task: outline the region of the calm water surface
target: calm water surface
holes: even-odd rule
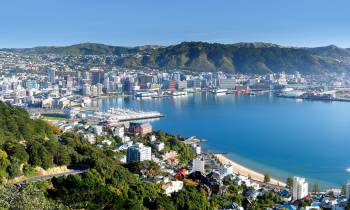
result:
[[[185,97],[153,99],[114,98],[102,99],[99,103],[101,110],[106,110],[110,107],[121,107],[144,110],[153,110],[162,112],[166,117],[152,123],[156,130],[160,129],[175,134],[186,136],[197,136],[209,140],[202,146],[213,151],[224,152],[234,160],[260,172],[267,172],[283,181],[290,175],[297,175],[306,177],[310,183],[318,182],[323,188],[330,187],[338,187],[345,183],[350,177],[350,173],[346,171],[350,166],[350,103],[342,102],[300,101],[292,99],[278,98],[270,95],[262,96],[241,96],[227,95],[217,96],[207,93],[199,93]]]

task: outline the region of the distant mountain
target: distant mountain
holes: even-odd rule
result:
[[[171,46],[155,50],[145,64],[151,66],[161,68],[181,68],[196,71],[221,71],[235,73],[252,73],[263,74],[282,71],[289,72],[299,71],[305,73],[339,72],[350,70],[350,65],[345,62],[348,57],[344,56],[343,60],[336,59],[329,55],[324,55],[314,51],[307,49],[289,47],[285,47],[273,44],[259,43],[218,44],[216,43],[212,44],[201,42],[185,42],[178,45]]]
[[[342,48],[340,48],[334,45],[328,45],[330,46],[312,48],[308,48],[308,50],[314,53],[324,57],[328,57],[340,60],[340,61],[344,61],[350,62],[350,49]]]
[[[120,66],[141,66],[165,69],[181,69],[193,71],[222,71],[230,73],[250,73],[263,74],[283,71],[288,72],[299,71],[303,73],[313,74],[317,74],[325,72],[346,72],[350,71],[350,49],[339,48],[333,45],[324,47],[310,48],[287,47],[269,43],[256,42],[251,43],[224,44],[200,42],[184,42],[179,44],[165,47],[148,45],[139,47],[125,47],[111,46],[102,44],[86,43],[63,47],[38,47],[26,49],[7,49],[5,50],[33,54],[48,54],[71,55],[124,55],[113,63]]]
[[[124,54],[135,53],[142,50],[153,49],[153,48],[146,46],[142,48],[135,47],[135,48],[126,47],[112,46],[103,44],[87,43],[81,43],[83,44],[79,44],[68,46],[49,46],[29,48],[15,49],[5,49],[8,51],[13,51],[31,54],[46,54],[69,55],[119,55]]]

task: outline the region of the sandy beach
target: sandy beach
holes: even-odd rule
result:
[[[252,180],[263,182],[264,180],[264,174],[257,172],[239,164],[231,160],[225,156],[221,154],[216,154],[214,155],[221,164],[232,165],[234,173],[246,176],[250,176]],[[271,178],[270,183],[271,184],[279,186],[283,186],[287,185],[285,183],[275,179]]]

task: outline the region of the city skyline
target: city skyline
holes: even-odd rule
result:
[[[228,1],[222,0],[218,3],[209,1],[193,2],[178,1],[174,3],[155,1],[151,4],[145,1],[132,2],[110,1],[99,2],[95,1],[78,1],[70,2],[66,1],[52,2],[38,0],[33,2],[15,1],[3,3],[3,9],[0,18],[5,20],[0,31],[0,48],[16,48],[42,46],[61,46],[87,42],[108,44],[118,46],[137,46],[149,44],[162,45],[170,45],[185,41],[200,41],[226,43],[249,42],[266,42],[289,46],[303,46],[307,47],[324,46],[332,44],[345,48],[350,47],[350,31],[346,24],[350,17],[346,11],[350,3],[342,0],[334,2],[320,1],[316,4],[310,1],[306,2],[302,1],[285,2],[272,0],[267,3],[254,0],[246,1]]]

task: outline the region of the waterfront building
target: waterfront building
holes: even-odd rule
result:
[[[176,86],[176,87],[178,90],[182,90],[187,88],[187,81],[185,80],[183,81],[177,81]]]
[[[89,84],[84,84],[82,88],[82,94],[85,96],[90,96],[91,90],[91,88]]]
[[[169,80],[169,90],[172,92],[176,91],[175,90],[175,81],[173,80]]]
[[[98,94],[98,89],[96,85],[92,85],[90,89],[90,95],[93,96],[97,96]]]
[[[152,125],[149,123],[137,123],[131,122],[129,128],[129,132],[135,135],[145,136],[146,135],[150,133],[152,133]]]
[[[232,167],[234,166],[230,165],[222,164],[224,165],[220,165],[218,169],[218,171],[220,175],[222,178],[228,175],[233,174],[233,169]]]
[[[293,177],[293,192],[292,197],[293,195],[293,200],[296,200],[301,199],[307,196],[308,194],[308,184],[305,179],[306,178],[297,177]]]
[[[236,85],[236,79],[232,78],[229,78],[225,79],[219,79],[219,88],[224,89],[235,89]]]
[[[103,85],[101,83],[97,83],[99,84],[96,84],[97,90],[97,95],[102,95],[103,93]]]
[[[142,143],[138,143],[134,145],[129,147],[127,150],[127,163],[130,163],[136,161],[140,161],[151,160],[152,156],[151,151],[151,147],[145,146]]]
[[[199,157],[194,158],[192,164],[192,172],[194,172],[198,171],[204,174],[205,174],[205,161],[203,157],[199,156]]]
[[[141,74],[143,75],[138,75],[138,84],[139,84],[141,89],[145,89],[149,88],[150,85],[153,81],[153,77],[149,75],[147,75]]]

